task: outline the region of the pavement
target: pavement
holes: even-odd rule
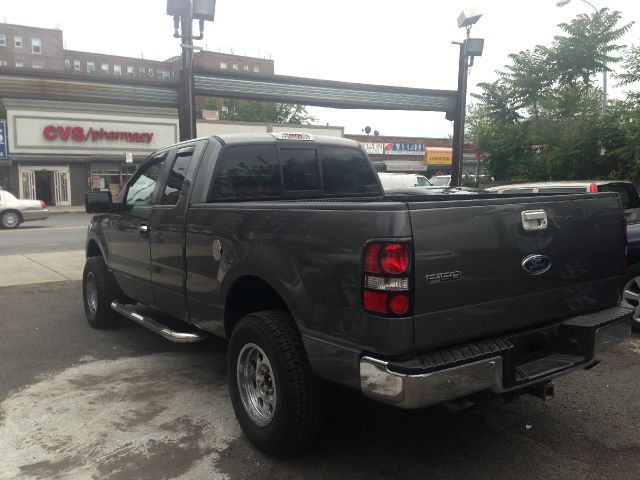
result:
[[[16,255],[0,255],[0,287],[41,283],[81,280],[85,259],[84,250],[74,251],[39,253]]]
[[[79,206],[47,206],[48,210],[49,210],[50,214],[65,213],[85,213],[85,205]]]

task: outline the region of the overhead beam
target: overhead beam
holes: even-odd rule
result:
[[[111,104],[118,104],[169,107],[177,108],[177,87],[175,82],[144,82],[127,79],[103,78],[87,75],[46,72],[37,72],[14,70],[9,73],[0,73],[0,98],[32,99]]]
[[[342,82],[284,76],[254,76],[226,74],[222,72],[208,72],[200,71],[195,73],[194,90],[197,95],[254,100],[260,100],[347,109],[372,109],[452,112],[456,109],[456,91],[446,90],[435,90]]]
[[[194,93],[198,95],[289,103],[345,109],[368,109],[454,112],[456,108],[456,90],[435,90],[342,82],[285,76],[262,76],[230,74],[215,72],[197,71],[194,80]],[[140,105],[177,108],[178,104],[178,82],[162,80],[154,81],[65,72],[35,71],[16,69],[4,69],[0,74],[0,98],[36,99],[111,104]]]

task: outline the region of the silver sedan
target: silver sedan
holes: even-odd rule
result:
[[[0,227],[10,229],[18,227],[20,223],[27,221],[48,219],[49,212],[44,201],[38,200],[32,200],[18,199],[8,191],[0,190]]]

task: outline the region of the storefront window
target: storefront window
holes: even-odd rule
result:
[[[90,170],[88,182],[89,189],[93,190],[110,191],[114,200],[115,200],[126,183],[136,170],[136,166],[132,164],[106,163],[93,163]]]

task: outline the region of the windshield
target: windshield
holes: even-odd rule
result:
[[[431,186],[433,185],[426,177],[419,175],[417,177],[417,186]]]
[[[446,186],[448,185],[450,181],[450,177],[448,176],[434,176],[429,179],[432,185],[437,186]]]

